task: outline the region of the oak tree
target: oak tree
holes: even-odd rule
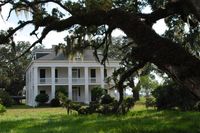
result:
[[[103,49],[104,58],[100,62],[105,63],[111,42],[111,34],[113,30],[118,28],[122,30],[131,41],[123,45],[121,49],[129,49],[124,52],[124,57],[122,60],[130,66],[119,70],[119,81],[117,84],[118,90],[122,90],[124,86],[124,81],[138,70],[145,66],[148,62],[152,63],[171,77],[178,83],[189,89],[198,98],[200,98],[200,68],[200,63],[198,54],[193,55],[193,52],[198,53],[198,49],[191,49],[189,50],[181,43],[174,41],[174,37],[164,37],[159,35],[152,29],[152,25],[158,20],[164,18],[168,19],[170,17],[177,15],[182,22],[186,23],[190,26],[191,30],[199,27],[200,15],[200,2],[197,0],[160,0],[156,1],[152,0],[112,0],[112,9],[109,4],[102,4],[102,8],[98,8],[90,10],[85,2],[93,2],[88,0],[80,0],[76,2],[61,0],[5,0],[0,2],[1,10],[4,5],[11,4],[12,6],[9,16],[14,11],[25,11],[32,14],[32,18],[25,21],[20,21],[18,26],[8,31],[8,34],[4,35],[0,35],[0,44],[4,44],[19,30],[29,25],[34,25],[36,29],[30,31],[30,35],[36,35],[39,28],[43,28],[42,33],[38,38],[24,53],[28,51],[38,43],[42,43],[43,39],[52,31],[56,31],[59,32],[67,30],[73,34],[73,38],[77,38],[80,42],[78,46],[80,48],[92,47],[94,49]],[[149,4],[152,8],[152,13],[146,14],[141,12],[142,8]],[[47,6],[44,6],[48,3],[52,3],[57,5],[61,8],[53,8],[49,13]],[[195,41],[192,35],[188,38]],[[189,46],[192,44],[188,40],[187,45]],[[177,26],[174,22],[172,26],[173,27]],[[90,37],[90,42],[86,39]],[[180,37],[185,34],[180,34]],[[197,33],[200,31],[196,29]],[[191,35],[192,32],[187,33]],[[24,56],[23,54],[18,57]]]

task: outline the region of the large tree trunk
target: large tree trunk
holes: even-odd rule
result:
[[[93,24],[98,25],[107,24],[112,27],[117,27],[124,31],[126,35],[134,40],[138,46],[134,48],[133,57],[141,61],[154,63],[158,68],[162,70],[168,74],[179,84],[184,86],[190,90],[194,94],[200,99],[200,68],[200,60],[192,55],[181,46],[181,44],[174,43],[170,40],[163,38],[156,34],[154,30],[143,22],[136,16],[132,14],[118,10],[113,10],[107,13],[102,12],[80,16],[78,18],[79,22],[78,23],[82,25],[86,25],[87,26]]]
[[[135,89],[137,88],[132,88],[133,97],[135,101],[138,101],[140,98],[139,94],[139,90]]]
[[[171,41],[167,39],[163,38],[158,35],[149,27],[143,23],[134,16],[129,14],[121,14],[122,18],[114,21],[118,24],[116,25],[123,30],[127,35],[127,36],[132,38],[138,45],[134,50],[133,52],[133,56],[137,58],[139,60],[147,61],[153,63],[172,77],[175,81],[181,85],[185,86],[187,88],[192,92],[199,98],[200,98],[200,68],[200,60],[195,57],[185,50],[180,44],[174,43]]]

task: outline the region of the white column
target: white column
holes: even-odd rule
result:
[[[104,67],[101,67],[100,70],[100,75],[101,81],[100,79],[101,83],[101,88],[104,88]]]
[[[32,106],[37,106],[37,101],[36,103],[35,99],[38,94],[38,67],[34,67],[34,69],[33,73],[34,79],[33,78],[34,82],[33,84],[34,88],[33,100],[33,104],[35,104]]]
[[[51,67],[51,99],[54,99],[55,97],[55,67]]]
[[[69,66],[68,69],[68,99],[71,99],[72,101],[72,67]]]
[[[89,81],[88,76],[88,67],[85,67],[84,70],[85,74],[84,72],[85,78],[85,101],[84,102],[89,104],[89,90],[88,79]]]

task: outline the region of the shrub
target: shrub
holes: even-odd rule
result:
[[[49,96],[47,94],[43,93],[39,94],[38,94],[35,99],[35,101],[39,103],[39,104],[43,104],[47,102],[48,102],[49,98]]]
[[[100,103],[96,101],[92,101],[92,103],[91,101],[89,105],[90,109],[90,112],[93,113],[93,112],[97,112],[98,107],[99,109]]]
[[[156,106],[156,102],[154,97],[146,97],[146,99],[145,104],[147,109],[150,107],[155,107]]]
[[[0,103],[5,106],[8,107],[12,105],[13,104],[13,100],[10,96],[6,91],[0,90]]]
[[[111,102],[113,103],[105,104],[101,104],[97,110],[98,113],[105,114],[112,114],[117,113],[118,106],[118,102],[116,101]]]
[[[6,108],[1,104],[0,105],[0,114],[4,114],[2,113],[6,112]]]
[[[130,97],[129,97],[124,100],[125,106],[128,110],[134,106],[135,105],[135,101],[134,98]]]
[[[105,94],[106,94],[106,93],[105,89],[104,89],[100,87],[96,87],[91,90],[92,97],[92,101],[99,101],[101,97]]]
[[[53,107],[59,107],[60,106],[60,102],[59,99],[55,98],[51,100],[50,105]]]
[[[155,91],[152,92],[153,95],[156,99],[156,107],[159,109],[169,109],[178,108],[182,110],[191,110],[195,109],[195,104],[196,106],[197,100],[195,98],[188,89],[182,87],[177,85],[178,84],[172,83],[171,84],[163,86],[158,87]]]
[[[82,106],[86,106],[86,104],[79,102],[71,102],[71,104],[70,108],[73,110],[74,110],[78,111],[80,107],[81,108]]]
[[[108,94],[106,94],[102,96],[101,99],[101,104],[108,104],[113,102],[114,100],[115,99]]]
[[[61,105],[65,107],[68,105],[66,105],[68,100],[68,99],[66,95],[61,92],[60,91],[57,95],[57,96],[59,100]]]
[[[82,106],[77,110],[78,112],[78,114],[82,114],[85,115],[90,113],[90,111],[89,106]]]
[[[62,87],[58,87],[60,88],[56,88],[55,97],[59,99],[59,93],[61,93],[65,95],[65,96],[69,96],[68,95],[66,88]]]

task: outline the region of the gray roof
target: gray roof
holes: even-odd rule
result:
[[[44,53],[49,52],[49,54],[43,56],[37,59],[38,60],[68,60],[67,56],[66,56],[61,52],[56,54],[55,51],[54,51],[51,49],[41,49],[33,51],[36,53]],[[86,61],[95,61],[97,60],[93,53],[94,51],[95,50],[87,49],[83,51],[83,60]],[[102,55],[99,55],[99,56],[100,61],[103,57]],[[113,59],[108,59],[111,60]]]
[[[67,58],[68,57],[64,56],[64,54],[60,53],[59,52],[56,56],[55,52],[51,52],[50,54],[43,56],[37,59],[38,60],[67,60]]]

